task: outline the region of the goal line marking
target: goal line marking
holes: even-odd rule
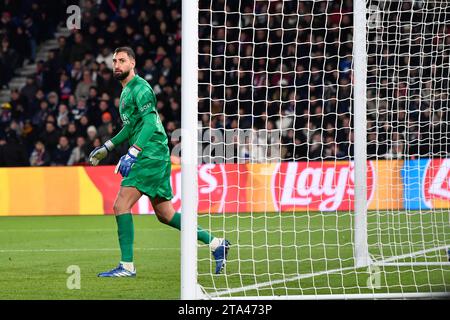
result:
[[[69,248],[65,249],[0,249],[0,253],[23,253],[44,252],[90,252],[113,251],[118,251],[121,249],[117,248]],[[175,247],[171,248],[134,248],[134,250],[141,251],[147,251],[170,250],[181,250],[178,248]]]
[[[309,278],[322,275],[340,272],[350,270],[362,269],[354,266],[350,266],[352,267],[347,267],[328,270],[300,275],[293,277],[279,280],[269,281],[257,284],[236,288],[229,289],[209,294],[212,297],[219,297],[226,294],[232,294],[251,290],[255,290],[260,288],[278,284],[283,283]],[[449,246],[441,246],[435,248],[417,251],[407,254],[393,257],[376,262],[372,265],[376,265],[390,262],[409,257],[443,249]],[[443,265],[446,263],[439,263],[439,265]],[[404,264],[410,266],[411,263],[407,264]],[[398,266],[402,266],[403,264],[399,264]],[[395,267],[397,264],[394,264]],[[389,264],[386,265],[389,266]]]
[[[450,245],[444,245],[438,247],[416,251],[411,253],[395,256],[378,261],[374,261],[373,265],[394,265],[392,266],[399,265],[399,266],[406,265],[444,265],[449,263],[447,262],[410,262],[412,263],[404,262],[393,262],[399,260],[408,258],[419,255],[426,254],[426,253],[440,250],[450,248]]]

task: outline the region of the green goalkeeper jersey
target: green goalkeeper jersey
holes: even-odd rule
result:
[[[120,98],[119,107],[120,116],[123,123],[123,127],[117,135],[111,139],[112,143],[116,145],[128,140],[130,145],[135,145],[142,149],[140,156],[161,160],[170,161],[170,159],[167,136],[156,109],[156,97],[151,87],[146,80],[137,75],[123,88]]]

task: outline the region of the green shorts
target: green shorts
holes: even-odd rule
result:
[[[135,187],[150,198],[159,197],[169,200],[173,198],[172,188],[170,183],[171,175],[171,162],[157,159],[152,159],[145,157],[139,157],[138,159],[131,169],[128,176],[122,179],[121,186]]]

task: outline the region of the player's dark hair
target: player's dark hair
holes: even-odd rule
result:
[[[114,54],[121,52],[125,52],[128,56],[134,60],[135,60],[135,55],[134,51],[131,47],[125,46],[123,47],[119,47],[115,49]]]

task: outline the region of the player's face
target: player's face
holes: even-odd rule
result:
[[[114,78],[120,81],[120,80],[124,80],[129,75],[130,71],[134,68],[135,64],[135,61],[131,58],[129,57],[127,53],[123,52],[119,52],[114,54],[113,59],[113,68]]]

